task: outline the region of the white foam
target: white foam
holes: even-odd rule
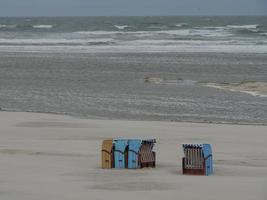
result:
[[[159,31],[154,32],[156,33],[161,33],[173,35],[188,36],[190,35],[190,29],[183,29],[179,30],[171,30]]]
[[[228,28],[224,26],[197,26],[199,27],[195,27],[195,29],[206,29],[211,30],[215,29],[224,30]]]
[[[54,45],[59,44],[57,45],[64,44],[70,44],[70,45],[74,44],[78,44],[82,45],[90,43],[102,43],[114,41],[112,39],[108,38],[90,39],[50,39],[46,38],[34,39],[6,39],[0,38],[0,44],[5,45],[5,44],[22,45],[38,45],[36,44],[43,45]]]
[[[174,26],[178,27],[184,27],[188,25],[187,23],[179,23]]]
[[[152,29],[157,29],[162,30],[168,28],[166,25],[150,25],[152,26],[148,26],[147,28]]]
[[[84,35],[91,36],[95,36],[100,35],[98,36],[105,35],[117,35],[115,34],[123,35],[121,34],[127,35],[131,35],[136,37],[145,36],[153,36],[151,37],[161,34],[178,35],[182,36],[186,36],[190,35],[190,29],[183,29],[179,30],[171,30],[153,31],[82,31],[74,32],[74,34]]]
[[[76,31],[78,32],[73,32],[74,34],[87,35],[110,35],[120,33],[125,33],[127,32],[113,31]]]
[[[0,24],[0,28],[16,28],[16,25],[12,25]]]
[[[241,29],[257,29],[259,25],[260,24],[254,24],[252,25],[227,25],[228,28]]]
[[[155,40],[151,39],[140,39],[136,40],[130,41],[117,42],[120,44],[132,46],[145,45],[153,45],[153,46],[157,45],[161,46],[170,45],[178,45],[199,46],[204,46],[221,45],[225,45],[229,44],[229,41],[212,41],[194,40],[178,40],[166,39],[162,40],[156,39]]]
[[[207,30],[209,29],[193,29],[192,31],[191,29],[190,35],[193,36],[211,37],[228,37],[233,35],[234,34],[230,33],[227,31],[223,29]]]
[[[225,37],[232,36],[233,34],[226,30],[222,29],[213,30],[209,29],[181,29],[177,30],[170,30],[150,31],[84,31],[74,32],[74,33],[82,35],[89,35],[87,36],[94,35],[106,35],[125,34],[132,35],[138,37],[142,36],[140,35],[149,36],[153,36],[161,34],[167,34],[171,36],[193,36],[212,37]]]
[[[166,46],[168,47],[177,46],[177,48],[182,47],[180,46],[191,48],[197,48],[202,47],[203,49],[207,49],[211,47],[218,47],[219,50],[221,46],[225,46],[230,45],[230,48],[233,47],[236,42],[237,41],[231,40],[221,40],[216,41],[194,40],[180,40],[164,39],[158,40],[160,39],[137,39],[139,40],[125,41],[117,41],[117,43],[122,45],[129,46],[143,46],[145,45],[153,47],[162,47]],[[246,43],[239,44],[236,46],[247,45],[252,45],[247,41]]]
[[[259,92],[255,92],[243,90],[239,91],[245,93],[252,95],[253,96],[263,97],[267,97],[267,95],[261,94]],[[236,91],[237,91],[237,90],[236,89]]]
[[[234,84],[225,85],[214,83],[206,83],[208,84],[203,84],[204,86],[219,89],[232,91],[230,92],[239,92],[248,94],[254,96],[263,97],[267,97],[267,94],[263,94],[262,92],[264,91],[258,91],[254,89],[254,91],[252,90],[246,89],[239,86],[239,83],[238,85]],[[258,83],[258,89],[260,88],[260,85],[264,85],[266,87],[267,84],[265,83],[260,82],[256,82],[253,88],[257,86]],[[242,84],[244,85],[247,83]]]
[[[118,34],[137,34],[135,35],[144,34],[157,34],[162,33],[171,34],[175,34],[188,35],[190,31],[190,29],[182,29],[180,30],[170,30],[152,31],[82,31],[74,32],[74,33],[86,35],[101,35]]]
[[[120,30],[125,30],[123,29],[130,27],[127,25],[115,25],[113,26]]]
[[[33,25],[33,28],[46,29],[50,29],[54,27],[53,25]]]

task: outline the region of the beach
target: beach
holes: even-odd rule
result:
[[[213,16],[191,16],[143,17],[0,17],[0,200],[104,200],[108,199],[147,200],[177,199],[220,200],[267,200],[267,100],[267,16]],[[157,139],[155,149],[157,161],[155,169],[125,170],[101,170],[101,145],[103,140],[111,138]],[[214,162],[214,176],[191,176],[182,174],[183,143],[208,143],[212,145]]]
[[[227,199],[240,200],[265,200],[267,196],[267,150],[266,146],[267,136],[267,126],[214,124],[148,121],[135,121],[92,119],[84,119],[61,115],[15,112],[0,112],[0,200],[12,200],[16,199],[25,200],[54,200],[115,199],[152,199],[156,200],[169,199],[176,199],[223,200]],[[100,165],[101,151],[101,141],[107,138],[157,138],[156,150],[157,156],[157,165],[155,169],[126,170],[103,170]],[[181,143],[212,143],[214,162],[214,176],[196,176],[182,175],[181,167],[183,154]]]

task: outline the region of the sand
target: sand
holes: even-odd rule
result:
[[[233,200],[267,200],[267,126],[229,125],[165,122],[124,121],[91,119],[80,119],[67,116],[43,114],[0,112],[0,200],[74,200],[141,199],[151,199],[160,200],[164,199]],[[127,170],[101,170],[100,165],[100,148],[102,139],[114,137],[137,138],[157,138],[157,169]],[[182,151],[181,144],[186,142],[200,143],[204,142],[213,144],[215,171],[214,176],[190,176],[181,174],[181,165]]]

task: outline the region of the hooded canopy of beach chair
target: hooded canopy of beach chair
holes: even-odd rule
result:
[[[140,167],[139,158],[139,153],[142,142],[140,139],[132,139],[128,141],[128,168],[131,169],[139,168]]]
[[[109,140],[104,140],[102,143],[102,168],[104,169],[108,169],[113,167],[113,140],[111,139],[107,139]]]
[[[141,166],[151,167],[155,167],[155,165],[156,155],[154,151],[153,153],[153,148],[156,142],[155,138],[150,140],[143,140],[142,143],[140,150],[140,158]]]
[[[212,158],[213,160],[212,155],[212,149],[210,144],[203,144],[203,152],[205,160],[206,175],[210,175],[213,174],[213,163]]]
[[[128,140],[122,139],[116,139],[118,140],[114,140],[115,149],[114,150],[114,154],[115,168],[126,168],[126,161],[125,159],[126,155],[125,157],[126,149],[128,144]]]

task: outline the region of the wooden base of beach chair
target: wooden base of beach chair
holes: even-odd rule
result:
[[[144,163],[141,163],[140,166],[142,168],[155,168],[155,162],[148,162]]]
[[[183,169],[183,174],[194,175],[205,175],[205,171],[202,169]]]

